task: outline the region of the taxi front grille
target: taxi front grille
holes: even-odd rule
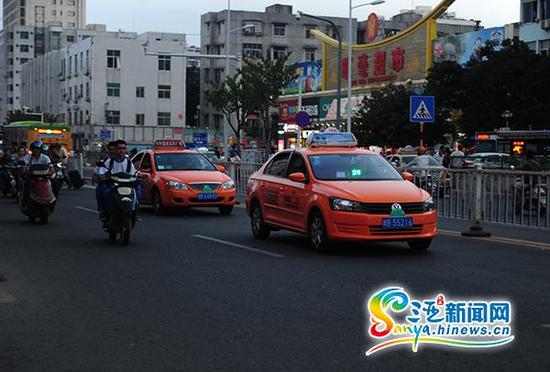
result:
[[[364,213],[378,215],[390,215],[392,210],[393,203],[363,203],[362,205]],[[425,213],[424,203],[399,203],[406,215],[416,214],[420,214]]]
[[[189,202],[192,203],[206,204],[217,203],[221,202],[225,199],[222,197],[218,197],[217,199],[213,200],[200,200],[197,198],[189,198]]]
[[[417,235],[422,233],[423,225],[414,225],[413,227],[393,230],[384,229],[380,226],[369,226],[369,229],[372,236],[387,236],[392,235],[390,236],[403,235]]]
[[[221,183],[191,183],[189,184],[195,191],[208,192],[217,190],[221,187]]]

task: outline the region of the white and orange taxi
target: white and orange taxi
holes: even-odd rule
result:
[[[286,229],[309,235],[312,247],[318,251],[326,250],[332,241],[406,241],[413,250],[426,250],[437,233],[437,216],[431,196],[411,182],[413,175],[400,173],[380,155],[358,148],[355,137],[350,133],[314,133],[308,139],[308,148],[283,151],[275,155],[258,171],[252,175],[247,186],[247,208],[251,221],[252,234],[259,239],[266,239],[273,230]]]
[[[228,215],[232,212],[236,199],[236,190],[234,181],[224,173],[224,167],[216,166],[201,152],[186,150],[183,141],[175,140],[156,140],[152,150],[143,151],[135,155],[132,160],[137,170],[143,190],[141,204],[151,205],[155,214],[167,209],[178,208],[201,207],[217,207],[222,215]]]

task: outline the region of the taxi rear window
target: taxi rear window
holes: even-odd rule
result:
[[[161,153],[155,155],[156,171],[216,171],[214,165],[201,154],[185,153]]]
[[[361,154],[325,154],[321,155],[310,155],[309,160],[315,176],[318,180],[337,181],[345,181],[349,180],[368,181],[403,180],[401,176],[384,158],[375,155]]]

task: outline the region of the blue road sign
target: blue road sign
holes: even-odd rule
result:
[[[310,125],[311,121],[311,117],[309,113],[305,111],[301,111],[297,113],[295,119],[296,123],[302,128],[304,128]]]
[[[208,134],[204,132],[195,132],[197,133],[193,133],[193,143],[197,146],[206,146],[208,143]]]
[[[104,129],[100,131],[100,138],[104,140],[105,139],[110,139],[111,137],[111,131],[109,130]]]
[[[410,123],[435,123],[435,101],[434,96],[410,96]]]

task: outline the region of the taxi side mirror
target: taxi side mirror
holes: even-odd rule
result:
[[[217,164],[216,169],[220,172],[224,173],[226,172],[226,168],[224,166],[218,165]]]
[[[408,172],[403,172],[402,175],[403,179],[407,181],[412,182],[414,181],[414,178],[413,174],[412,174]]]
[[[301,183],[306,183],[306,178],[304,174],[305,173],[299,172],[295,173],[293,173],[289,175],[289,179],[294,182]]]

